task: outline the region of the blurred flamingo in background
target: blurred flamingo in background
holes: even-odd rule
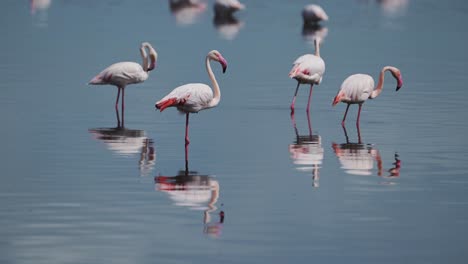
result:
[[[219,16],[220,15],[231,15],[235,12],[239,10],[243,10],[245,9],[245,5],[244,5],[237,0],[216,0],[214,7],[215,15]]]
[[[328,21],[328,16],[321,6],[314,4],[309,4],[311,5],[307,5],[303,8],[302,15],[304,23],[305,24],[316,24],[321,21]]]
[[[347,107],[342,121],[342,126],[344,126],[347,113],[350,105],[353,104],[359,104],[359,110],[356,125],[359,126],[360,116],[362,105],[367,99],[374,99],[382,92],[384,80],[384,76],[386,71],[390,71],[395,79],[397,80],[396,92],[403,86],[403,82],[400,70],[398,68],[391,66],[384,66],[380,73],[379,80],[377,85],[374,89],[374,82],[373,78],[369,75],[365,74],[355,74],[350,76],[344,80],[339,91],[335,97],[332,105],[334,106],[340,102],[347,103]]]
[[[176,88],[171,92],[156,103],[155,107],[161,111],[161,112],[168,107],[176,107],[181,112],[186,114],[185,145],[185,153],[186,163],[188,160],[188,152],[187,147],[189,144],[188,130],[189,120],[189,113],[198,113],[199,111],[215,107],[219,104],[221,97],[220,89],[210,65],[210,60],[218,61],[221,65],[224,73],[227,67],[227,62],[223,57],[220,52],[216,50],[212,50],[207,54],[205,62],[207,72],[212,82],[214,92],[208,85],[200,83],[192,83],[183,85]]]
[[[121,105],[122,113],[122,126],[124,126],[124,95],[125,87],[129,84],[141,83],[149,77],[148,73],[156,67],[157,53],[148,41],[141,44],[140,50],[141,56],[143,61],[141,65],[134,62],[121,62],[113,64],[105,69],[91,80],[88,84],[95,85],[103,85],[108,84],[116,86],[118,89],[117,99],[115,105],[118,121],[118,126],[120,126],[120,120],[118,116],[118,104],[121,91],[122,93],[122,101]],[[147,56],[146,50],[150,53]]]
[[[321,39],[317,37],[314,42],[315,46],[315,54],[306,54],[301,56],[293,62],[293,67],[289,73],[289,77],[297,80],[297,85],[291,106],[291,115],[294,114],[295,104],[296,98],[300,84],[310,84],[310,89],[308,103],[306,111],[309,112],[313,86],[315,84],[320,84],[322,80],[323,75],[325,71],[325,63],[320,56],[320,47]]]
[[[169,6],[171,12],[175,17],[177,24],[182,25],[187,25],[194,24],[199,15],[206,10],[206,4],[197,0],[169,0]]]

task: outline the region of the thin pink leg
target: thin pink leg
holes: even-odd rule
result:
[[[358,143],[361,144],[362,144],[361,137],[360,129],[360,125],[358,123],[357,125],[357,129],[358,139]]]
[[[306,111],[308,121],[309,135],[311,138],[312,140],[312,133],[313,135],[312,131],[312,127],[310,118],[310,114],[308,110],[307,113]]]
[[[308,104],[306,110],[307,113],[309,113],[311,100],[313,88],[313,84],[311,84],[309,96],[308,100]]]
[[[360,123],[360,116],[361,112],[362,104],[359,104],[358,116],[357,117],[356,126],[359,127]]]
[[[122,127],[124,127],[124,91],[125,91],[123,87],[122,90],[122,104],[121,108],[122,114]]]
[[[118,92],[116,101],[115,106],[117,121],[117,127],[120,127],[120,118],[118,108],[118,103],[119,101],[121,88],[119,86],[118,88]]]
[[[188,146],[190,143],[188,135],[189,125],[189,113],[187,113],[186,116],[186,123],[185,140],[185,155],[186,165],[188,162]]]
[[[350,105],[351,104],[348,104],[343,118],[342,123],[343,128],[345,126],[345,122],[346,118]]]
[[[298,91],[300,83],[298,82],[295,92],[291,106],[291,115],[295,114],[294,113],[295,104],[296,98]]]

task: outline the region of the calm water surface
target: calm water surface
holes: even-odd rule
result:
[[[0,207],[0,263],[295,263],[307,261],[336,263],[465,263],[468,256],[468,164],[466,160],[466,110],[468,95],[466,87],[468,5],[466,1],[405,0],[393,1],[317,1],[328,13],[330,20],[317,29],[303,28],[299,11],[309,1],[244,1],[248,8],[229,20],[214,19],[212,0],[206,1],[204,6],[187,8],[167,1],[22,1],[6,0],[0,9],[0,74],[1,162]],[[176,86],[189,82],[209,82],[204,65],[204,57],[210,49],[219,49],[230,64],[224,76],[216,63],[213,68],[221,87],[222,99],[218,107],[191,117],[190,161],[186,172],[184,158],[184,116],[171,109],[161,113],[154,111],[154,103]],[[159,53],[158,65],[146,82],[128,87],[126,97],[125,128],[117,128],[114,107],[116,88],[109,86],[86,86],[87,82],[103,68],[116,61],[141,61],[138,51],[141,41],[150,41]],[[396,94],[393,81],[388,74],[382,96],[364,104],[359,132],[354,125],[358,107],[351,107],[345,131],[340,124],[345,104],[331,108],[332,100],[345,76],[361,72],[376,76],[384,65],[398,66],[403,73],[404,87]],[[305,86],[300,89],[294,120],[289,117],[289,107],[296,83],[287,76],[294,58],[311,51],[314,33],[325,37],[320,53],[328,65],[323,82],[314,89],[310,118],[305,113],[308,90]]]

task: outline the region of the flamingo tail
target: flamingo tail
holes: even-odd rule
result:
[[[159,102],[156,104],[156,108],[160,110],[160,112],[167,108],[178,104],[178,102],[177,98],[170,98],[163,101]]]

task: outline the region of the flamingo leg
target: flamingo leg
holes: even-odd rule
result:
[[[298,91],[300,83],[299,81],[297,84],[297,85],[293,99],[292,103],[290,109],[291,107],[291,115],[295,114],[294,113],[295,104],[296,98]]]
[[[313,84],[311,84],[310,89],[309,97],[308,100],[308,104],[306,110],[306,111],[308,114],[310,109],[310,105],[312,94],[313,88]]]
[[[188,135],[189,125],[189,113],[187,113],[186,116],[186,123],[185,140],[185,155],[186,165],[188,162],[188,146],[190,143]]]
[[[124,88],[122,88],[122,103],[121,107],[122,115],[122,127],[124,127]]]
[[[359,127],[360,123],[360,116],[361,112],[362,104],[359,104],[358,116],[357,117],[356,126]]]
[[[312,140],[312,133],[313,135],[312,131],[312,127],[310,118],[310,114],[308,110],[306,113],[307,113],[308,125],[309,131],[309,135]]]
[[[116,100],[115,106],[117,121],[117,127],[120,127],[120,120],[118,108],[118,104],[120,95],[121,88],[119,86],[118,88],[118,92]]]
[[[347,104],[347,107],[342,121],[342,125],[344,128],[346,118],[350,105],[351,104]]]

